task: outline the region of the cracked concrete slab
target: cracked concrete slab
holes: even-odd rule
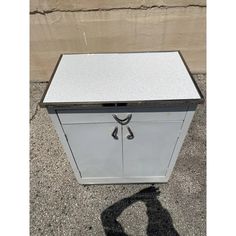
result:
[[[48,81],[55,65],[61,53],[73,53],[77,52],[86,53],[111,52],[136,52],[170,50],[180,50],[184,57],[192,73],[205,73],[205,53],[206,11],[206,7],[181,7],[164,9],[158,8],[152,8],[148,10],[125,10],[103,11],[75,12],[71,9],[67,11],[62,8],[56,8],[64,11],[60,12],[54,11],[49,14],[30,14],[30,34],[31,58],[30,63],[31,67],[30,74],[31,80],[40,81]],[[47,8],[42,11],[48,11]]]
[[[206,104],[199,105],[181,151],[172,175],[167,184],[154,184],[100,185],[82,186],[77,182],[45,108],[40,108],[35,112],[38,103],[48,83],[31,83],[30,100],[31,117],[35,114],[31,122],[30,134],[30,235],[105,235],[105,231],[121,232],[125,235],[158,235],[162,235],[201,236],[206,235],[206,162],[205,157],[206,151],[205,126]],[[205,97],[205,75],[194,75],[201,90]]]
[[[30,15],[40,14],[44,15],[57,12],[75,12],[79,13],[82,12],[95,12],[100,11],[98,12],[107,11],[128,10],[145,10],[160,9],[180,8],[184,8],[195,7],[204,8],[207,6],[203,5],[200,5],[192,4],[190,5],[179,5],[173,6],[175,5],[170,6],[164,5],[149,5],[151,6],[142,5],[135,7],[125,7],[103,8],[99,8],[81,9],[72,9],[74,10],[68,9],[63,9],[55,8],[48,10],[38,10],[30,11]]]
[[[97,1],[91,0],[89,1],[85,0],[75,1],[53,0],[47,1],[49,0],[40,0],[42,1],[35,0],[31,0],[30,7],[30,12],[39,12],[52,11],[60,9],[62,11],[87,11],[91,10],[98,11],[109,9],[113,10],[126,9],[142,9],[147,10],[152,7],[166,7],[164,8],[173,7],[187,7],[191,6],[202,7],[206,7],[206,0],[187,0],[189,1],[183,0],[151,0],[147,1],[139,0],[115,0],[111,1],[107,0],[95,0]]]

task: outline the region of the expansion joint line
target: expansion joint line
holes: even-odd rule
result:
[[[40,107],[39,103],[38,103],[34,112],[31,118],[30,119],[30,124],[31,122],[35,117]]]

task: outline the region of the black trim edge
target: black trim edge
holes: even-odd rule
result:
[[[200,90],[200,89],[197,84],[195,80],[192,75],[192,73],[191,73],[189,68],[181,52],[182,51],[178,51],[179,54],[185,66],[185,67],[187,70],[191,78],[193,83],[194,83],[194,85],[198,92],[200,97],[202,98],[199,99],[199,103],[204,103],[205,100],[203,95]]]

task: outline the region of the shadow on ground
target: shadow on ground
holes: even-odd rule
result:
[[[121,224],[116,220],[126,208],[138,201],[142,201],[146,205],[147,209],[148,222],[147,231],[147,236],[152,236],[156,235],[165,236],[169,235],[172,236],[177,236],[179,235],[173,225],[171,216],[167,210],[163,208],[160,202],[157,198],[160,194],[159,188],[156,188],[152,186],[147,188],[146,188],[135,194],[127,198],[122,199],[104,210],[101,215],[101,218],[105,233],[108,236],[127,236]]]

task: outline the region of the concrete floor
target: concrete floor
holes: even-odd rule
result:
[[[144,184],[83,186],[78,184],[47,113],[45,109],[37,105],[48,83],[31,83],[30,98],[30,145],[30,227],[31,235],[106,235],[132,235],[136,236],[147,235],[172,235],[195,236],[206,235],[206,188],[206,165],[205,154],[206,150],[205,127],[205,104],[200,104],[195,115],[188,134],[183,146],[170,180],[167,184]],[[205,97],[205,75],[194,75],[201,90]]]

